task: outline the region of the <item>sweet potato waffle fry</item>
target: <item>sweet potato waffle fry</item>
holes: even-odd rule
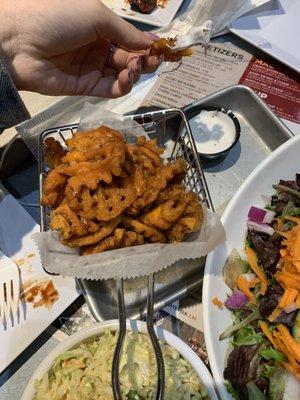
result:
[[[163,55],[164,57],[164,61],[171,62],[175,62],[179,61],[184,57],[191,56],[195,53],[193,48],[189,48],[180,50],[175,50],[174,48],[176,45],[176,38],[162,38],[153,43],[150,49],[150,55],[156,55],[158,56]]]
[[[122,134],[107,127],[103,126],[95,130],[87,132],[79,132],[66,142],[66,149],[53,139],[46,143],[46,159],[50,169],[43,185],[42,205],[51,207],[51,228],[57,231],[61,242],[70,247],[79,247],[82,256],[120,248],[151,243],[182,242],[191,234],[200,229],[203,217],[202,208],[199,198],[194,192],[190,191],[181,183],[187,171],[186,162],[180,158],[168,163],[162,157],[163,149],[157,146],[155,139],[148,140],[144,137],[137,137],[135,144],[125,142]]]

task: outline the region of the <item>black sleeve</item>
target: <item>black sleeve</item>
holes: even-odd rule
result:
[[[0,51],[0,133],[5,129],[13,126],[29,118],[31,118],[15,86],[6,66],[5,61]]]

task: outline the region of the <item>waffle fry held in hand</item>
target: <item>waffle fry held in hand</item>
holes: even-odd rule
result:
[[[203,218],[202,206],[198,197],[195,193],[186,189],[182,182],[187,170],[186,162],[180,158],[168,163],[162,157],[163,149],[158,147],[155,139],[149,140],[142,136],[136,138],[136,144],[126,143],[122,134],[107,127],[103,126],[90,132],[79,132],[66,142],[67,149],[63,148],[58,141],[52,138],[46,139],[46,161],[51,169],[45,180],[43,186],[42,205],[51,207],[51,229],[58,231],[61,242],[70,247],[79,247],[83,256],[124,247],[153,243],[182,242],[192,233],[200,229]]]
[[[184,57],[188,57],[194,55],[194,49],[192,46],[187,48],[179,49],[176,48],[177,42],[177,37],[173,38],[169,37],[170,38],[162,38],[159,40],[154,42],[151,47],[150,51],[150,55],[163,55],[164,61],[169,62],[173,62],[180,61]]]

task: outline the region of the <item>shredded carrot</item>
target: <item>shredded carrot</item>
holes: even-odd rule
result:
[[[289,363],[283,362],[282,365],[293,375],[299,380],[300,380],[300,367],[296,367],[292,365]]]
[[[223,309],[223,302],[219,299],[216,297],[215,296],[212,300],[212,303],[220,309]]]
[[[300,309],[300,294],[298,294],[298,295],[295,302],[298,309],[299,307]]]
[[[289,256],[288,258],[284,252],[281,255],[282,264],[281,271],[284,273],[288,273],[297,274],[299,273],[296,266],[295,262],[291,262]]]
[[[258,325],[264,334],[269,340],[274,347],[278,350],[278,348],[273,338],[272,334],[269,329],[267,323],[263,321],[259,321]]]
[[[283,221],[279,218],[275,218],[276,222],[276,229],[277,231],[281,231],[283,225]]]
[[[287,232],[282,231],[278,231],[278,233],[282,236],[287,239],[288,237]]]
[[[286,357],[291,365],[295,367],[298,367],[298,364],[293,355],[286,346],[284,342],[280,336],[280,333],[278,332],[273,332],[273,338],[278,348]]]
[[[300,274],[300,218],[291,216],[285,216],[284,219],[297,223],[294,227],[288,231],[284,232],[279,232],[284,238],[281,245],[285,246],[280,252],[283,262],[283,266],[282,271]]]
[[[278,305],[282,309],[289,306],[290,305],[294,302],[298,294],[299,293],[297,289],[291,288],[287,288],[284,293]]]
[[[297,366],[298,368],[298,364],[297,362],[293,356],[287,348],[282,340],[278,337],[274,336],[274,339],[279,350],[280,351],[285,355],[291,365],[296,368]]]
[[[257,277],[249,281],[249,286],[250,288],[254,288],[257,284],[261,282],[260,278]]]
[[[300,275],[298,276],[295,274],[294,274],[287,272],[283,272],[277,271],[274,276],[277,281],[286,289],[287,288],[293,288],[299,290],[300,290]]]
[[[271,323],[275,321],[279,316],[282,312],[282,309],[281,309],[277,307],[273,310],[273,312],[269,315],[268,319]]]
[[[280,333],[280,337],[281,339],[284,343],[287,348],[298,362],[300,362],[300,346],[294,339],[291,335],[289,331],[284,324],[280,324],[276,327]]]
[[[289,220],[296,223],[298,225],[300,225],[300,218],[298,217],[287,215],[286,214],[284,218],[287,220]]]
[[[245,247],[245,252],[247,256],[248,262],[251,268],[261,280],[261,287],[260,292],[263,296],[264,295],[267,289],[268,283],[266,275],[262,269],[258,265],[256,253],[248,246]]]
[[[236,284],[239,290],[243,292],[250,300],[254,297],[253,293],[250,291],[249,286],[249,282],[243,275],[239,275],[237,278]]]

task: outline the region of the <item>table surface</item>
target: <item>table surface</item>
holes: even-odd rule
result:
[[[79,309],[84,303],[82,295],[75,303],[58,318],[58,320],[45,331],[0,375],[0,400],[20,399],[28,381],[40,363],[53,348],[61,341],[59,339],[60,331],[56,328],[60,326],[62,321],[65,321]],[[37,206],[39,199],[37,163],[31,155],[7,181],[3,182],[5,186],[11,193],[24,207],[39,224],[39,209]],[[27,93],[22,96],[26,105],[30,104],[30,109],[32,116],[51,104],[58,99],[40,95]],[[237,44],[239,41],[231,36],[231,41]],[[242,44],[241,47],[246,47]],[[249,45],[246,49],[249,50]],[[29,206],[24,205],[29,204]]]

